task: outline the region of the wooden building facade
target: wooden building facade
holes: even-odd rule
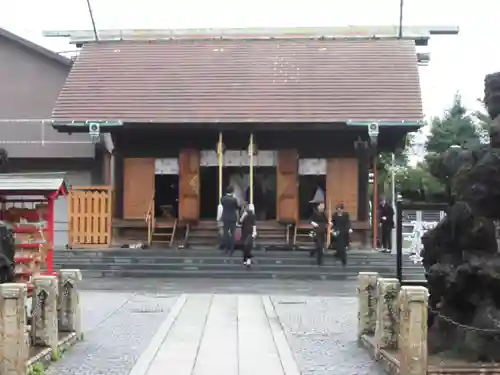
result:
[[[363,231],[369,230],[368,175],[371,163],[369,150],[390,151],[403,143],[406,133],[417,130],[421,123],[422,110],[415,44],[413,40],[380,39],[328,40],[299,35],[275,35],[269,39],[238,35],[221,38],[211,35],[178,35],[172,40],[128,40],[85,43],[60,95],[53,114],[55,128],[62,132],[86,132],[97,123],[99,133],[109,133],[113,144],[114,216],[122,220],[145,221],[154,208],[157,217],[164,215],[173,217],[180,226],[187,223],[194,227],[204,220],[214,221],[222,189],[237,180],[249,188],[250,177],[258,210],[266,211],[261,219],[296,226],[307,217],[309,203],[318,187],[325,192],[325,203],[334,209],[336,203],[343,203],[354,221],[354,228]],[[376,124],[378,130],[377,143],[370,142],[369,124]],[[249,155],[249,143],[254,145],[253,156]]]

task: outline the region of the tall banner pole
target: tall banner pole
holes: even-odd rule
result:
[[[254,203],[254,135],[250,133],[249,154],[249,203],[252,204]]]
[[[392,153],[391,177],[391,182],[392,206],[394,211],[396,211],[396,203],[397,199],[396,194],[396,170],[395,155],[396,154]],[[392,235],[392,249],[390,249],[392,253],[396,253],[396,229],[394,225],[391,235]]]
[[[218,200],[219,202],[223,194],[223,137],[222,132],[219,132],[218,142],[217,146],[218,168]]]
[[[377,166],[378,158],[376,154],[373,158],[373,219],[372,217],[373,225],[373,241],[372,245],[373,249],[377,249],[378,233],[378,206],[379,202],[378,197],[378,183]]]

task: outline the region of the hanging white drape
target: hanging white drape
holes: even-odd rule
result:
[[[245,174],[234,174],[230,176],[230,183],[229,181],[230,186],[232,186],[234,190],[234,194],[240,205],[242,205],[245,201],[245,193],[249,186],[249,174],[247,173]]]

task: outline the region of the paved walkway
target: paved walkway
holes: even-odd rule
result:
[[[324,285],[315,283],[292,284],[288,287],[269,281],[254,285],[250,294],[243,294],[245,284],[230,282],[180,283],[158,282],[155,287],[141,280],[129,280],[118,290],[83,290],[81,294],[85,338],[48,369],[46,375],[204,375],[251,375],[255,374],[284,375],[328,375],[332,374],[353,375],[383,375],[382,371],[356,343],[357,303],[354,284],[329,282]],[[327,291],[327,295],[317,296]]]
[[[294,359],[282,329],[277,320],[273,305],[269,297],[254,295],[237,296],[233,295],[182,295],[174,306],[149,345],[132,370],[130,375],[163,375],[168,368],[168,374],[183,375],[247,375],[262,374],[285,375],[299,375],[300,371]]]

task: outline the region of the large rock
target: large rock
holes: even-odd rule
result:
[[[446,352],[473,361],[500,361],[500,255],[498,251],[498,231],[500,220],[500,126],[494,126],[490,134],[491,140],[490,145],[474,150],[453,149],[440,156],[435,168],[435,175],[442,180],[444,176],[453,188],[453,203],[446,217],[433,229],[424,235],[422,256],[430,294],[430,305],[429,350],[432,354]],[[495,121],[500,119],[500,73],[487,75],[485,82],[485,102],[489,114]]]

